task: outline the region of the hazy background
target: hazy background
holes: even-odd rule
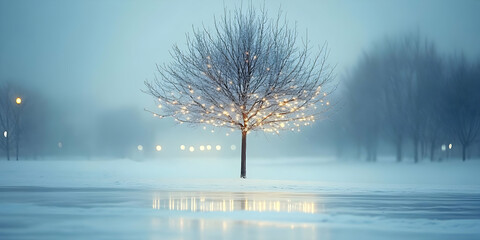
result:
[[[16,86],[24,99],[26,131],[31,131],[30,137],[23,140],[22,147],[25,157],[59,156],[68,155],[83,157],[126,157],[138,159],[145,157],[159,158],[176,156],[191,157],[239,156],[240,134],[221,130],[213,133],[185,126],[176,126],[171,119],[157,120],[142,109],[155,107],[153,98],[141,92],[145,80],[152,80],[156,64],[168,63],[171,59],[169,52],[174,43],[184,46],[186,33],[192,33],[192,26],[212,26],[213,18],[222,14],[224,6],[231,9],[238,5],[237,1],[54,1],[0,0],[0,84],[9,82]],[[337,65],[336,72],[339,89],[343,88],[343,79],[366,50],[375,48],[375,44],[387,37],[393,37],[414,31],[434,41],[440,54],[451,54],[463,52],[469,61],[476,61],[480,55],[480,1],[467,0],[459,1],[266,1],[252,4],[259,7],[263,4],[273,17],[280,7],[292,23],[296,22],[301,35],[307,31],[312,45],[323,45],[326,41],[331,52],[329,62]],[[332,121],[331,117],[297,133],[285,133],[278,136],[253,133],[248,136],[248,157],[315,156],[336,156],[335,132],[332,128]],[[198,152],[198,145],[222,145],[222,151],[205,153]],[[339,100],[338,107],[331,114],[342,110],[342,91],[338,90],[334,97]],[[180,152],[180,144],[196,147],[195,153]],[[162,151],[157,153],[153,147],[158,144],[162,146]],[[142,153],[136,149],[139,143],[145,147]],[[230,145],[236,145],[236,151],[230,149]],[[390,156],[387,150],[383,155]]]

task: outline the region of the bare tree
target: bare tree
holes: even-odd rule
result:
[[[10,155],[11,145],[12,141],[15,145],[16,160],[18,160],[19,152],[20,141],[21,131],[22,130],[20,122],[21,118],[20,118],[23,107],[22,98],[17,94],[15,94],[15,89],[11,84],[6,84],[0,88],[0,126],[2,134],[2,139],[1,143],[7,157],[7,160],[10,160]]]
[[[258,130],[277,133],[283,130],[296,130],[301,126],[311,124],[319,114],[327,110],[331,104],[324,98],[332,91],[325,88],[332,78],[332,68],[326,64],[328,52],[325,46],[317,53],[313,54],[307,40],[298,45],[296,28],[291,28],[280,12],[274,20],[268,18],[265,9],[258,12],[250,6],[247,10],[237,9],[232,12],[225,10],[223,18],[216,19],[213,32],[205,28],[194,30],[193,38],[187,37],[187,49],[183,51],[175,45],[172,52],[173,62],[168,65],[157,66],[158,75],[153,82],[145,82],[147,88],[146,92],[159,100],[160,113],[155,113],[159,118],[170,117],[181,123],[203,124],[240,130],[242,134],[241,163],[241,178],[246,178],[246,141],[247,133]]]
[[[391,137],[395,147],[396,157],[396,162],[401,162],[403,157],[403,144],[406,138],[405,132],[407,128],[407,124],[404,120],[407,113],[407,89],[405,86],[405,80],[408,75],[405,69],[405,60],[403,54],[403,49],[399,48],[395,41],[387,40],[385,43],[385,52],[381,54],[382,60],[379,61],[385,64],[376,71],[380,71],[380,76],[383,80],[381,84],[381,90],[383,102],[382,108],[385,118],[387,127],[386,128],[387,132]]]
[[[445,92],[444,113],[444,118],[448,127],[451,131],[452,135],[456,137],[462,146],[462,160],[466,161],[468,147],[472,145],[477,139],[480,133],[480,97],[478,93],[480,92],[480,64],[473,66],[469,64],[463,55],[458,57],[453,58],[450,62],[451,71]]]
[[[13,109],[13,101],[11,98],[11,88],[8,84],[0,87],[0,124],[2,136],[1,135],[2,140],[1,143],[4,151],[8,160],[10,160],[10,147],[11,139],[13,135],[12,133],[14,128]]]
[[[378,57],[374,54],[370,55],[365,53],[353,70],[347,77],[347,93],[345,98],[347,101],[346,107],[349,131],[354,137],[357,144],[357,157],[360,157],[360,146],[364,147],[367,161],[377,161],[377,152],[380,128],[383,120],[379,110],[381,107],[381,101],[379,95],[381,80],[378,76],[378,67],[380,63]]]

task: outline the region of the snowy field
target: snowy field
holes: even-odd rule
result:
[[[436,163],[423,162],[419,164],[382,162],[377,163],[341,162],[313,159],[286,159],[266,160],[249,158],[246,180],[239,179],[239,159],[187,159],[138,161],[122,160],[99,160],[95,161],[77,160],[0,161],[0,239],[234,239],[460,239],[480,239],[480,161],[461,162],[455,161]]]

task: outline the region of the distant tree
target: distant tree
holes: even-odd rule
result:
[[[15,101],[11,99],[11,91],[9,85],[0,86],[0,124],[2,136],[1,135],[2,141],[1,140],[3,150],[6,154],[7,160],[10,160],[11,138],[8,134],[12,135],[13,130],[14,126],[13,111],[13,101]]]
[[[452,58],[449,64],[451,69],[447,77],[448,81],[444,91],[445,98],[443,104],[444,109],[443,116],[446,126],[451,132],[452,136],[456,137],[462,146],[462,160],[466,161],[468,148],[478,139],[480,132],[480,64],[474,65],[470,64],[463,55]]]
[[[365,149],[367,161],[376,161],[377,157],[377,149],[382,118],[381,111],[381,100],[379,97],[381,79],[378,76],[379,58],[374,54],[364,54],[358,64],[348,76],[346,83],[346,105],[345,109],[348,113],[346,115],[349,123],[347,126],[348,130],[354,137],[357,144],[357,157],[360,157],[360,146]]]
[[[443,65],[433,43],[418,33],[413,33],[397,38],[385,39],[363,55],[351,73],[347,82],[349,89],[347,98],[350,106],[347,110],[350,114],[351,125],[354,129],[355,138],[366,146],[367,158],[371,160],[375,158],[368,155],[376,156],[376,143],[382,136],[391,139],[395,149],[397,161],[402,161],[403,155],[404,142],[411,140],[413,147],[413,157],[415,162],[419,162],[419,152],[426,153],[426,145],[430,144],[432,150],[438,141],[440,123],[437,106],[439,95],[439,85],[443,76],[442,71]],[[433,149],[431,155],[433,159]]]
[[[21,116],[24,104],[23,100],[19,94],[15,92],[16,88],[15,88],[10,84],[8,83],[3,86],[0,86],[0,124],[2,136],[1,135],[2,140],[1,142],[7,157],[7,160],[10,160],[11,143],[13,143],[15,148],[16,160],[20,159],[19,158],[19,154],[21,134],[22,133]]]
[[[233,12],[225,12],[222,18],[215,21],[214,30],[202,29],[194,30],[193,39],[187,37],[187,49],[183,52],[178,46],[174,46],[172,54],[173,62],[168,65],[158,66],[159,77],[152,82],[145,82],[147,88],[146,92],[159,100],[160,113],[155,113],[159,118],[170,117],[181,123],[203,124],[240,130],[242,135],[241,160],[241,178],[246,178],[246,141],[247,133],[257,130],[278,133],[283,130],[297,130],[300,126],[308,125],[315,120],[317,115],[328,109],[330,103],[324,99],[331,92],[325,86],[332,78],[332,69],[327,64],[327,51],[324,46],[318,53],[313,53],[306,39],[298,45],[296,28],[290,28],[280,12],[275,20],[269,19],[264,9],[258,15],[252,6],[245,10],[237,9]]]
[[[420,136],[422,157],[429,155],[432,162],[434,160],[436,147],[445,134],[442,130],[443,126],[441,119],[441,107],[438,103],[442,102],[442,90],[445,76],[444,71],[445,65],[443,59],[438,53],[434,43],[425,39],[423,42],[423,49],[417,60],[416,66],[417,66],[416,72],[419,83],[417,87],[420,95],[419,100],[423,128],[421,129]]]
[[[380,72],[378,77],[383,79],[379,86],[381,86],[380,95],[383,101],[379,112],[383,113],[385,118],[386,124],[384,130],[386,130],[386,134],[391,138],[395,147],[396,157],[396,161],[399,162],[403,160],[403,154],[404,142],[407,136],[407,122],[405,118],[407,114],[408,104],[408,89],[405,85],[405,80],[409,75],[409,71],[405,71],[406,63],[404,53],[395,41],[390,40],[386,40],[384,44],[385,46],[384,52],[380,53],[382,66],[376,69]]]

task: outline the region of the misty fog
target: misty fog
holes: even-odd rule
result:
[[[144,109],[156,109],[156,102],[144,92],[144,81],[153,79],[157,64],[170,63],[170,52],[174,43],[185,48],[185,35],[192,32],[192,27],[212,27],[214,17],[222,14],[225,7],[234,7],[238,4],[231,1],[2,1],[0,5],[0,98],[11,100],[21,96],[20,131],[11,130],[10,159],[15,157],[15,135],[19,136],[19,159],[41,159],[45,157],[110,157],[134,159],[180,157],[239,157],[240,133],[218,128],[213,131],[176,124],[172,119],[157,119]],[[300,37],[306,37],[315,48],[327,43],[330,53],[328,62],[335,66],[335,84],[338,88],[329,98],[334,105],[332,111],[325,114],[322,120],[293,133],[287,132],[274,135],[261,132],[250,133],[248,143],[250,157],[317,156],[342,159],[377,160],[437,160],[449,158],[462,158],[462,146],[467,145],[466,158],[480,157],[479,129],[480,74],[480,32],[478,28],[480,1],[395,1],[267,1],[253,5],[266,8],[273,17],[281,8],[291,23],[297,24]],[[7,158],[4,136],[0,158]],[[473,136],[460,136],[462,131],[470,131]],[[199,147],[208,145],[214,149],[201,151]],[[466,113],[468,120],[455,118]],[[9,126],[3,125],[0,129],[3,134]],[[469,122],[471,129],[465,129],[465,121]],[[161,152],[154,148],[161,145]],[[221,145],[220,152],[214,148]]]

